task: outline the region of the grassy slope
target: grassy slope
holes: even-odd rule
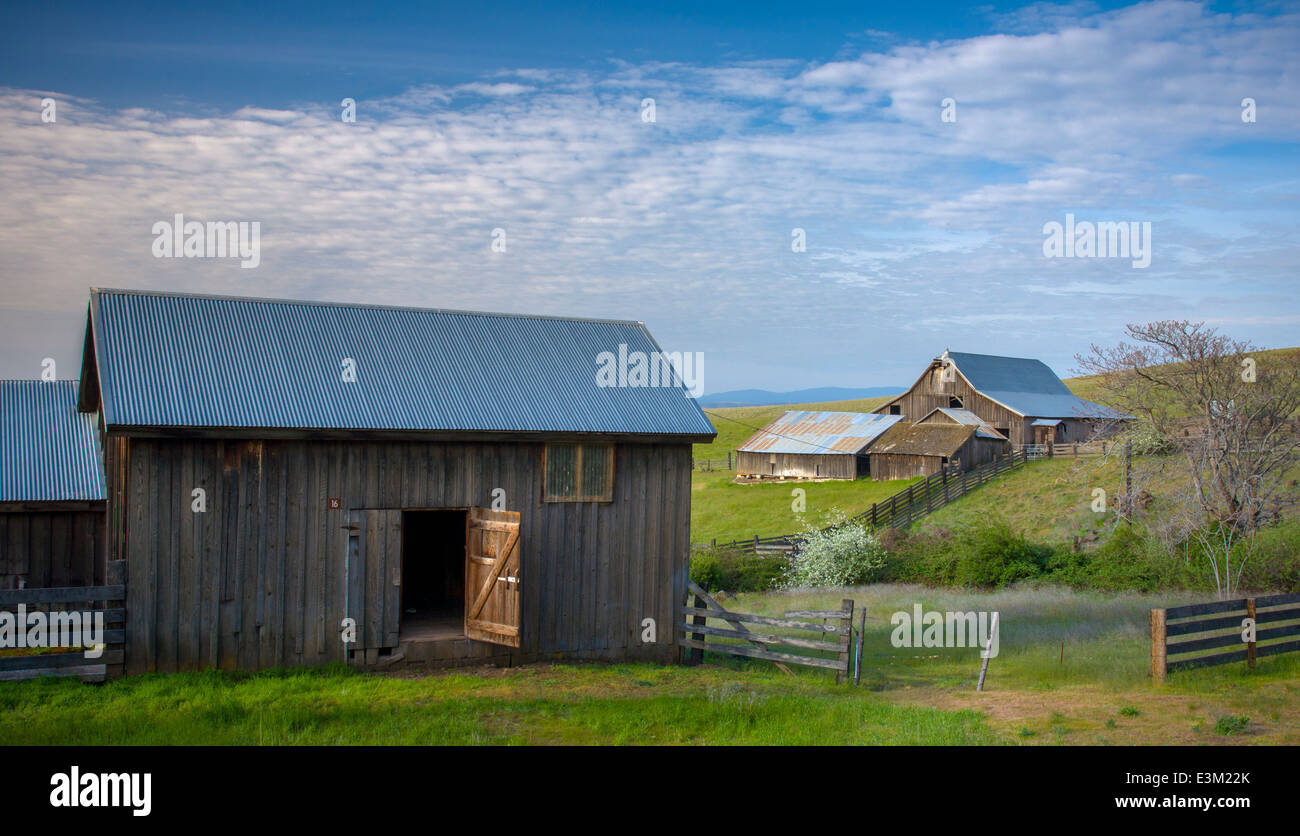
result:
[[[1064,381],[1074,394],[1084,399],[1106,404],[1106,397],[1098,385],[1098,379],[1095,375],[1066,378]],[[1300,362],[1300,347],[1289,347],[1256,352],[1250,356],[1257,361],[1257,367],[1263,367],[1272,362],[1284,360],[1291,363]]]
[[[703,472],[693,473],[691,537],[694,542],[725,541],[791,533],[805,528],[805,523],[819,523],[827,513],[837,509],[853,515],[916,480],[899,480],[885,483],[869,481],[786,484],[739,485],[732,483],[732,473],[723,471]],[[696,459],[724,459],[755,432],[785,411],[795,409],[869,412],[890,399],[881,397],[827,403],[712,409],[705,411],[719,433],[714,443],[695,445],[693,454]],[[806,490],[806,513],[801,517],[792,511],[792,491],[795,486]]]

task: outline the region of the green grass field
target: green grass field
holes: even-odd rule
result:
[[[732,472],[697,472],[692,476],[692,516],[691,535],[694,542],[707,543],[714,537],[720,542],[793,533],[811,526],[823,527],[830,512],[837,510],[853,515],[905,488],[917,479],[878,482],[870,480],[742,484],[735,484]],[[804,491],[805,512],[797,515],[793,510],[793,492],[797,488]]]
[[[212,673],[139,676],[97,686],[64,679],[0,683],[0,745],[356,744],[605,744],[609,745],[846,744],[1143,744],[1300,743],[1300,655],[1264,658],[1253,671],[1240,664],[1174,674],[1159,688],[1146,677],[1148,608],[1189,600],[1180,596],[1098,596],[1058,590],[1016,590],[993,593],[951,592],[905,586],[874,587],[741,595],[726,600],[728,609],[773,615],[797,608],[838,608],[841,597],[852,597],[868,612],[862,686],[836,685],[830,672],[800,668],[790,677],[766,663],[710,653],[700,668],[648,665],[540,665],[424,675],[359,674],[343,667],[270,672],[256,675]],[[894,648],[889,642],[891,612],[910,611],[914,603],[933,610],[995,610],[1001,612],[1001,653],[991,661],[985,693],[974,691],[980,661],[978,651]]]

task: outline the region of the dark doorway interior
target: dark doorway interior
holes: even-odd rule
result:
[[[464,601],[466,528],[467,514],[464,510],[429,510],[403,512],[401,640],[430,640],[458,638],[464,636]]]

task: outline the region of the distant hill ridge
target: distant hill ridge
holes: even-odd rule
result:
[[[907,389],[906,385],[862,388],[822,387],[786,392],[775,392],[758,389],[735,390],[707,395],[700,398],[699,402],[702,407],[719,408],[797,404],[859,399],[899,395]]]

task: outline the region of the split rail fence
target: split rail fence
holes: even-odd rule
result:
[[[1300,635],[1300,594],[1283,594],[1150,610],[1151,643],[1151,676],[1158,682],[1163,682],[1167,674],[1196,667],[1214,666],[1243,661],[1254,668],[1256,658],[1300,651],[1300,640],[1280,641],[1275,640]],[[1203,655],[1190,655],[1226,647],[1234,649]],[[1254,624],[1253,641],[1248,631]],[[1277,625],[1261,629],[1264,624]]]
[[[854,601],[843,598],[841,611],[787,611],[782,618],[732,612],[725,609],[694,582],[687,583],[694,602],[683,607],[683,620],[679,627],[685,635],[682,643],[689,649],[687,664],[700,664],[705,651],[770,661],[781,667],[790,664],[835,670],[837,683],[847,680],[849,669]],[[779,634],[748,628],[745,624],[799,631],[800,635]],[[741,643],[708,641],[708,637],[737,640]],[[724,622],[728,627],[708,625],[708,619]],[[810,650],[820,654],[830,653],[832,657],[796,652]]]
[[[104,627],[102,639],[104,646],[101,654],[93,658],[87,657],[84,650],[59,652],[58,648],[36,649],[26,655],[0,655],[0,681],[31,679],[43,676],[75,676],[85,681],[95,682],[118,678],[124,673],[125,613],[125,561],[110,561],[107,566],[107,585],[84,587],[52,587],[0,590],[0,609],[16,615],[19,605],[29,614],[38,610],[48,614],[75,611],[94,619],[96,614],[102,614]],[[15,624],[17,630],[25,630],[27,625]]]

